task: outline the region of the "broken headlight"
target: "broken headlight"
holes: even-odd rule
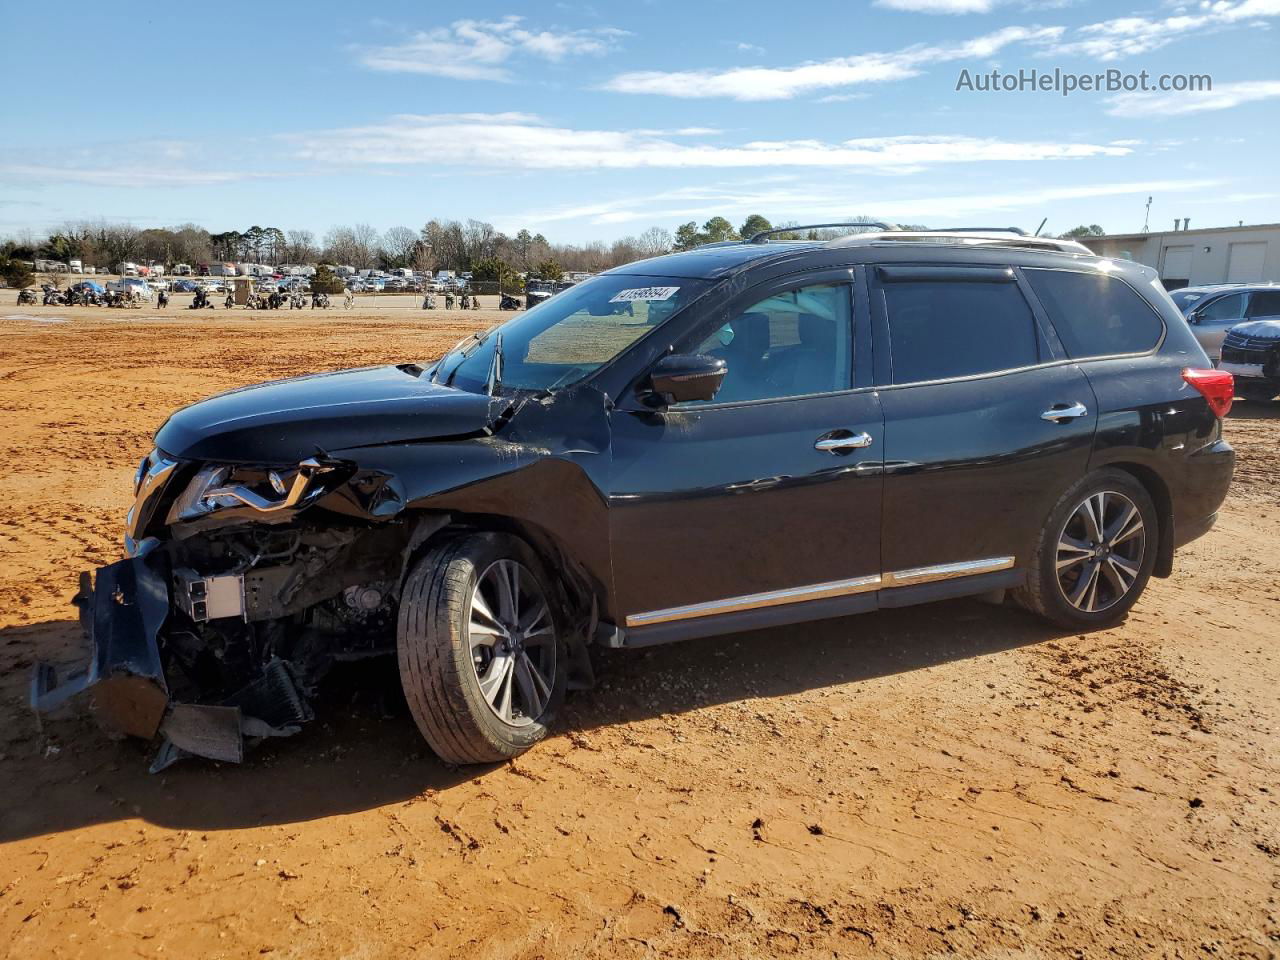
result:
[[[175,500],[166,519],[167,524],[196,519],[225,508],[246,507],[261,513],[271,513],[306,505],[322,493],[326,486],[321,476],[332,472],[336,467],[308,458],[292,468],[245,467],[222,465],[206,465],[194,476],[184,491]]]

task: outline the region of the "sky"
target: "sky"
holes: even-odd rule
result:
[[[601,241],[723,214],[736,224],[755,212],[777,221],[824,222],[857,215],[932,226],[1009,225],[1055,233],[1095,222],[1112,234],[1142,230],[1149,196],[1152,230],[1188,216],[1194,228],[1280,221],[1280,0],[1220,0],[1195,4],[1132,0],[769,0],[633,0],[627,3],[417,2],[335,3],[106,4],[70,0],[53,16],[39,4],[8,5],[0,107],[0,236],[54,229],[63,222],[106,218],[148,227],[195,222],[215,232],[258,225],[323,233],[334,224],[419,227],[430,218],[482,219],[511,234],[524,227],[559,242]],[[1212,91],[987,91],[956,88],[992,72],[1038,72],[1209,75]]]

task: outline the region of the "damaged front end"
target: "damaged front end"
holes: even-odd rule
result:
[[[602,468],[608,441],[605,397],[588,388],[517,398],[470,393],[435,383],[415,364],[301,377],[232,391],[177,411],[156,434],[156,448],[140,464],[125,525],[125,559],[83,577],[78,601],[89,650],[88,664],[61,677],[51,666],[37,665],[32,681],[31,706],[46,713],[83,690],[91,695],[102,725],[122,734],[163,739],[153,770],[188,755],[238,762],[254,741],[296,733],[312,716],[311,704],[324,677],[339,663],[395,653],[401,587],[411,563],[428,541],[448,527],[454,530],[517,526],[560,574],[558,598],[573,637],[590,637],[609,568],[603,499],[588,471]],[[569,685],[591,682],[583,649],[574,647],[579,668]]]
[[[295,734],[312,716],[310,701],[333,664],[394,652],[395,598],[413,532],[435,528],[431,520],[374,522],[389,503],[395,514],[404,504],[389,477],[363,476],[347,463],[309,458],[291,469],[187,465],[156,451],[143,463],[136,481],[136,501],[126,520],[126,558],[82,577],[77,603],[90,654],[86,667],[62,677],[47,663],[35,666],[30,704],[40,713],[51,711],[78,693],[88,690],[101,725],[115,733],[163,741],[152,771],[190,755],[241,762],[247,743]],[[323,510],[323,519],[303,524],[297,514],[327,495],[338,508],[366,514],[362,520]]]

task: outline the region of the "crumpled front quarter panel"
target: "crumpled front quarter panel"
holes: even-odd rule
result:
[[[333,456],[354,461],[358,466],[357,477],[380,477],[382,484],[404,500],[403,509],[505,517],[545,532],[592,577],[605,596],[612,599],[613,582],[609,551],[606,491],[610,466],[609,424],[604,393],[587,386],[543,398],[522,400],[493,436],[465,440],[412,443],[331,451]]]

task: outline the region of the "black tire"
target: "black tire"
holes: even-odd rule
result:
[[[544,738],[563,698],[568,665],[563,638],[563,623],[552,582],[538,558],[523,541],[503,533],[473,533],[449,540],[428,551],[413,567],[402,590],[397,632],[397,647],[401,681],[410,710],[423,736],[440,759],[453,764],[491,763],[516,757]],[[535,591],[522,578],[529,575],[546,606],[550,635],[535,641],[532,635],[515,647],[512,634],[491,637],[491,645],[473,647],[472,617],[483,617],[471,604],[482,577],[481,607],[493,606],[493,579],[516,565],[516,611],[522,590]],[[492,707],[482,688],[481,673],[492,685],[499,672],[491,673],[503,658],[511,660],[505,703],[509,723],[500,718],[503,695],[498,691]],[[521,703],[536,702],[547,687],[546,704],[529,717],[521,709]],[[549,648],[552,677],[545,678]],[[512,643],[510,652],[497,648]]]
[[[1056,503],[1032,547],[1026,584],[1012,592],[1016,603],[1056,624],[1073,629],[1098,629],[1121,622],[1145,590],[1158,554],[1159,518],[1153,502],[1145,488],[1129,473],[1108,467],[1091,473],[1069,488]],[[1126,502],[1134,507],[1143,524],[1139,535],[1130,533],[1122,542],[1111,545],[1072,535],[1089,529],[1085,503],[1103,504],[1110,523],[1104,517],[1103,528],[1117,524],[1127,511]],[[1089,598],[1089,572],[1096,578],[1092,604]],[[1094,549],[1087,550],[1066,543],[1069,537],[1071,544],[1083,541]],[[1134,537],[1141,536],[1141,555],[1136,555]],[[1058,566],[1060,560],[1066,565],[1060,578]],[[1127,581],[1129,569],[1137,570],[1131,581]],[[1084,593],[1073,603],[1078,588]],[[1116,538],[1126,531],[1117,529]],[[1128,582],[1122,593],[1119,586]]]
[[[1280,385],[1271,382],[1251,383],[1236,379],[1236,394],[1246,400],[1256,402],[1269,402],[1280,393]]]

